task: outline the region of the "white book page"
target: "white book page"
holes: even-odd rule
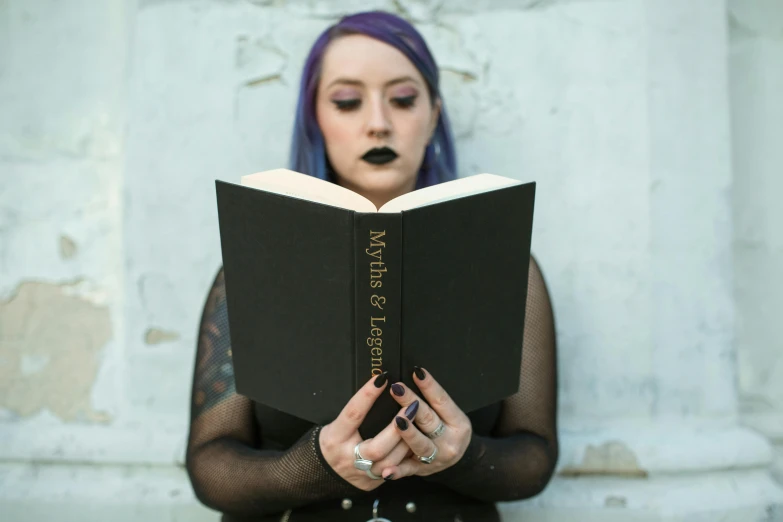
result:
[[[287,169],[275,169],[241,177],[241,185],[287,196],[361,212],[398,213],[402,211],[514,185],[522,183],[517,180],[487,173],[466,177],[417,190],[397,197],[377,209],[371,201],[356,193],[333,183]]]
[[[483,173],[459,179],[420,189],[397,197],[383,205],[377,212],[394,213],[436,203],[476,194],[514,185],[521,184],[521,181],[492,174]]]
[[[376,208],[372,202],[357,193],[327,181],[286,169],[276,169],[247,175],[241,177],[241,185],[296,198],[362,212],[377,212]]]

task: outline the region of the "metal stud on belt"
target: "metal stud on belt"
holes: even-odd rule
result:
[[[377,498],[374,502],[373,507],[373,518],[367,521],[368,522],[393,522],[388,519],[384,518],[378,516],[378,509],[379,501]]]

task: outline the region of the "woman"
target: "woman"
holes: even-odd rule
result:
[[[319,427],[268,408],[235,394],[222,270],[216,278],[203,312],[194,380],[187,469],[197,496],[204,504],[223,513],[223,520],[316,520],[367,521],[375,514],[390,520],[465,521],[499,521],[494,502],[529,498],[541,492],[551,477],[557,460],[555,331],[547,289],[536,263],[531,257],[520,392],[502,402],[467,414],[461,411],[426,369],[417,369],[414,378],[418,391],[387,381],[385,374],[366,383],[331,424]],[[303,72],[292,147],[292,169],[335,182],[361,194],[379,206],[402,193],[455,178],[456,169],[450,129],[439,90],[437,67],[423,39],[409,23],[388,13],[370,12],[346,17],[319,37],[312,49]],[[379,394],[389,392],[400,405],[400,413],[377,437],[362,441],[357,428]]]

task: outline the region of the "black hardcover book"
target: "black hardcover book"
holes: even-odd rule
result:
[[[219,223],[237,392],[268,406],[318,424],[332,422],[352,395],[374,375],[388,370],[390,382],[400,381],[414,389],[413,366],[420,366],[431,372],[466,413],[498,401],[518,391],[535,193],[535,185],[484,173],[402,195],[377,210],[366,198],[331,183],[282,169],[242,177],[242,185],[216,181]],[[360,430],[364,437],[372,437],[392,421],[400,406],[385,392],[374,406]]]

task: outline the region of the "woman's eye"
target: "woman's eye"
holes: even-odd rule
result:
[[[346,100],[333,100],[334,104],[337,106],[338,110],[345,111],[354,109],[359,106],[361,100],[357,99],[350,99]]]
[[[416,98],[415,94],[410,96],[393,98],[393,103],[402,108],[408,108],[413,106]]]

